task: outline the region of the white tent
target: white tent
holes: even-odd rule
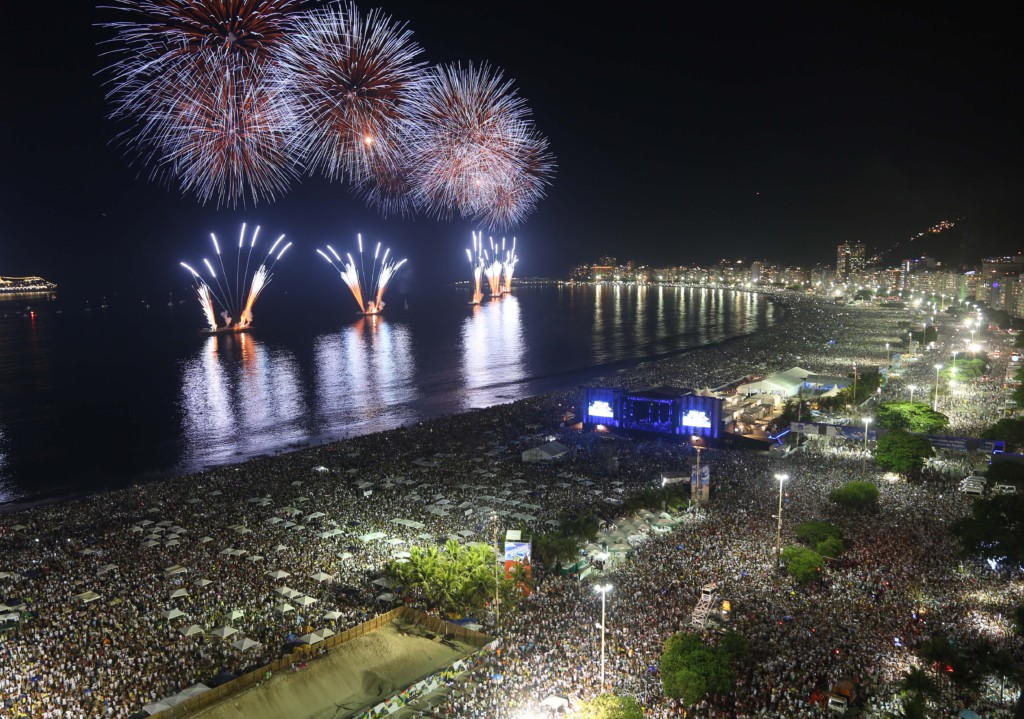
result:
[[[323,641],[324,637],[314,631],[299,638],[299,641],[311,645]]]
[[[288,603],[283,602],[275,605],[274,609],[278,612],[282,614],[295,611],[295,607]]]
[[[163,701],[143,706],[143,711],[152,716],[158,713],[166,710],[172,708],[171,705]]]
[[[83,604],[87,604],[100,599],[100,595],[92,591],[88,591],[76,595],[75,599]]]
[[[341,612],[333,610],[328,612],[323,617],[328,620],[336,620],[342,616]]]
[[[759,380],[739,385],[736,389],[736,395],[767,394],[778,395],[784,397],[790,397],[795,396],[803,385],[805,378],[814,373],[799,367],[794,367],[788,370],[771,375]]]
[[[226,625],[216,629],[211,632],[212,635],[225,639],[229,637],[238,632],[238,630],[228,625]]]
[[[305,606],[309,606],[317,602],[317,600],[307,595],[298,597],[294,601],[298,604]]]
[[[328,574],[322,571],[320,571],[310,576],[312,579],[318,582],[330,582],[334,579],[333,575]]]
[[[97,572],[98,576],[102,576],[102,575],[112,571],[116,571],[118,569],[116,565],[112,564],[107,564],[99,568]]]
[[[291,576],[288,572],[280,569],[266,572],[267,576],[269,576],[274,579],[282,579]]]
[[[325,639],[335,635],[335,632],[329,628],[325,628],[317,632]]]
[[[151,539],[143,543],[142,547],[143,546],[148,548],[159,545],[159,542]]]
[[[183,635],[187,637],[197,634],[202,634],[204,630],[200,625],[193,624],[186,628],[180,630]]]
[[[195,696],[204,692],[210,691],[210,687],[202,683],[197,683],[185,689],[180,692],[191,696]]]
[[[258,648],[262,646],[259,642],[249,638],[245,637],[232,643],[232,647],[241,651],[246,651],[253,648]]]
[[[195,586],[204,587],[212,583],[213,581],[205,578],[201,578],[194,581]]]
[[[569,448],[558,442],[549,442],[541,446],[529,449],[523,452],[521,456],[523,462],[530,463],[545,462],[557,459],[568,453]]]
[[[284,551],[288,549],[288,545],[279,544],[274,547],[274,552],[279,552]]]
[[[234,620],[240,618],[244,616],[244,612],[239,609],[235,609],[230,611],[227,616],[229,620]]]
[[[555,711],[558,711],[568,706],[568,700],[562,697],[551,695],[544,699],[541,703],[542,706],[548,707]]]
[[[165,610],[160,614],[163,618],[169,621],[180,617],[185,616],[185,613],[175,607],[174,609]]]
[[[185,597],[189,596],[187,590],[183,588],[179,588],[170,592],[169,597],[171,599],[173,599],[181,597]]]
[[[325,512],[320,511],[316,511],[306,516],[303,519],[304,522],[308,522],[311,520],[321,518],[326,516]]]
[[[199,539],[198,542],[204,544],[214,540],[213,539],[213,538],[209,536],[204,536]]]

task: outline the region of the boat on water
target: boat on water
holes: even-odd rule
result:
[[[214,329],[208,327],[199,329],[199,333],[202,335],[226,335],[239,334],[249,332],[253,329],[251,325],[243,326],[234,325],[234,326],[219,327]]]
[[[38,293],[51,292],[57,289],[57,284],[48,281],[40,277],[31,276],[33,277],[0,277],[0,293]]]

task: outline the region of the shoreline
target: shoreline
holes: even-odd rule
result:
[[[692,354],[720,348],[770,332],[793,319],[794,307],[792,300],[816,303],[823,300],[801,296],[792,297],[785,293],[721,288],[732,292],[751,292],[763,297],[768,304],[771,323],[759,329],[696,346],[628,360],[619,360],[583,369],[569,370],[563,373],[531,377],[523,381],[534,383],[563,374],[576,380],[564,384],[560,388],[473,408],[454,414],[436,414],[422,418],[419,423],[427,423],[442,419],[577,391],[581,384],[578,380],[590,383],[621,382],[623,377],[655,365],[681,359]],[[197,468],[181,469],[153,470],[120,485],[78,490],[58,494],[60,488],[18,497],[5,502],[0,502],[0,517],[49,506],[67,503],[138,487],[171,482],[191,477],[200,476],[219,470],[241,467],[251,462],[265,461],[322,449],[360,437],[368,437],[403,429],[405,425],[398,426],[361,433],[355,432],[324,442],[313,441],[298,447],[284,447],[266,453],[239,458],[234,461]]]

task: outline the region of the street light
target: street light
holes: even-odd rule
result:
[[[606,621],[606,595],[612,588],[612,584],[606,584],[602,585],[595,585],[594,590],[601,595],[602,616],[601,619],[601,659],[600,680],[601,692],[603,693],[605,689],[605,643]]]
[[[784,482],[789,478],[788,474],[782,473],[780,474],[774,474],[775,478],[779,483],[779,497],[778,510],[777,533],[776,556],[776,570],[778,570],[780,565],[781,551],[782,508],[783,488]]]
[[[910,403],[913,403],[913,394],[917,387],[913,384],[909,384],[908,387],[910,391]]]
[[[933,405],[933,411],[937,411],[937,405],[939,382],[939,372],[942,368],[942,364],[935,364],[934,367],[936,371],[936,376],[934,392]]]
[[[868,450],[868,426],[872,421],[872,417],[863,417],[864,425],[864,455],[862,459],[862,475],[866,470],[866,462]]]

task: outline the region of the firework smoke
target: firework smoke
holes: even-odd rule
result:
[[[249,269],[261,227],[256,227],[246,248],[246,223],[242,224],[234,270],[234,281],[226,268],[219,243],[215,235],[210,233],[220,271],[220,275],[207,257],[203,259],[209,280],[189,265],[182,261],[181,266],[188,270],[196,282],[196,292],[210,331],[229,329],[240,331],[250,327],[253,319],[253,306],[272,278],[273,267],[291,246],[291,242],[281,245],[286,235],[281,235],[272,245],[250,278]],[[219,305],[223,325],[218,326],[215,305]],[[245,262],[243,270],[243,254]]]
[[[337,271],[357,302],[361,314],[370,315],[378,314],[385,308],[383,297],[396,272],[407,260],[403,259],[397,263],[388,257],[391,250],[387,247],[381,257],[381,242],[376,246],[369,276],[365,272],[362,237],[360,233],[357,237],[360,258],[358,266],[351,254],[346,254],[347,262],[328,244],[326,247],[330,255],[319,249],[316,251]],[[369,290],[369,295],[364,295],[364,288]]]

